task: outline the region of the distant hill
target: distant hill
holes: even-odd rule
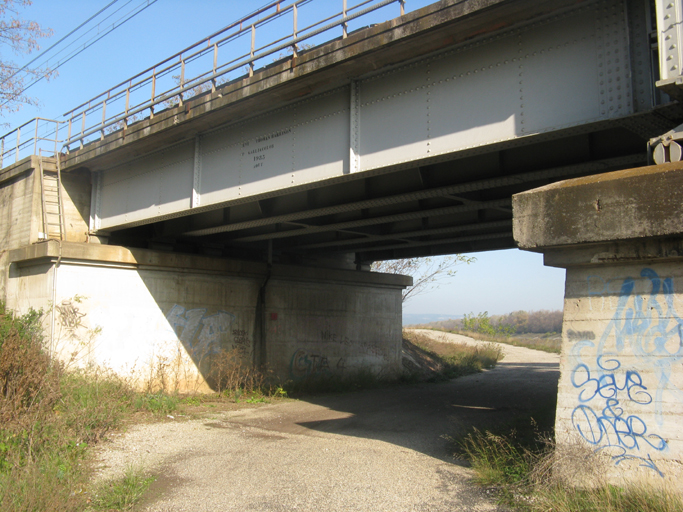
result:
[[[463,315],[434,314],[426,314],[404,313],[402,323],[405,327],[407,325],[424,324],[452,319],[463,319]]]

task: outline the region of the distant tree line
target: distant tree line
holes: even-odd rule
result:
[[[559,310],[542,310],[538,311],[517,311],[504,315],[498,315],[492,316],[492,322],[498,325],[507,326],[514,328],[514,332],[519,334],[530,333],[543,333],[554,332],[558,333],[562,331],[563,312]]]
[[[465,315],[464,319],[452,319],[434,322],[427,324],[428,327],[451,331],[455,330],[477,332],[484,334],[501,334],[506,335],[535,333],[540,334],[561,332],[563,315],[562,311],[556,310],[524,311],[520,310],[504,315],[495,315],[489,316],[487,312]]]

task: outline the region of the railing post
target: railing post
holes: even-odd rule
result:
[[[60,122],[59,121],[55,121],[55,144],[54,148],[55,158],[58,158],[58,150],[57,150],[59,139],[59,126]]]
[[[129,86],[126,90],[126,99],[124,115],[124,120],[123,118],[124,125],[124,129],[127,127],[128,123],[128,115],[130,99],[130,90],[132,83],[132,78],[129,82]]]
[[[101,136],[101,140],[103,140],[105,135],[104,130],[104,125],[106,121],[106,111],[107,99],[103,100],[102,105],[102,123]]]
[[[67,153],[69,152],[70,148],[72,125],[73,116],[72,115],[69,119],[68,123],[67,144]]]
[[[218,48],[217,44],[214,44],[213,47],[214,51],[213,52],[213,62],[212,75],[215,75],[217,68],[217,60]],[[217,82],[215,76],[212,76],[212,92],[216,91]]]
[[[343,39],[347,38],[348,34],[347,32],[348,26],[347,22],[345,21],[346,17],[347,7],[347,0],[343,0],[342,17],[343,22],[342,23],[343,35]]]
[[[35,155],[36,154],[38,138],[38,126],[39,120],[37,117],[35,120],[34,140],[34,146],[33,153],[31,154]]]
[[[17,137],[15,153],[15,163],[18,162],[19,149],[20,141],[20,133],[21,127],[17,128]]]
[[[254,65],[255,42],[255,24],[251,24],[251,48],[250,52],[249,73],[249,77],[253,77]]]
[[[150,115],[150,119],[154,119],[154,105],[155,97],[156,75],[156,67],[155,67],[152,74],[151,95]]]
[[[293,39],[296,39],[298,31],[297,32],[298,20],[298,7],[296,3],[293,6]],[[297,59],[297,44],[293,42],[292,47],[293,55],[293,59]]]
[[[181,55],[180,57],[181,66],[180,81],[180,88],[181,90],[184,86],[185,63],[185,62]],[[183,93],[182,90],[179,94],[179,106],[183,106]]]
[[[405,4],[406,0],[399,0],[400,8],[400,16],[403,16],[405,13]]]
[[[82,125],[81,129],[80,144],[79,144],[81,149],[83,148],[84,144],[83,140],[85,128],[86,114],[85,109],[82,114]]]
[[[3,137],[0,142],[0,168],[1,170],[4,166],[3,167],[4,154],[5,138]]]

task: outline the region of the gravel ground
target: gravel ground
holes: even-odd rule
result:
[[[158,478],[137,510],[156,511],[394,511],[502,511],[487,492],[471,483],[472,471],[454,457],[447,436],[457,435],[474,426],[483,428],[532,410],[556,395],[558,356],[519,347],[502,346],[507,356],[494,370],[448,382],[317,397],[304,400],[280,402],[231,411],[209,413],[194,419],[176,417],[159,423],[131,425],[124,433],[113,433],[98,451],[97,479],[119,476],[128,466],[141,467]],[[448,340],[481,343],[462,336],[447,334]],[[440,340],[445,334],[424,331]]]

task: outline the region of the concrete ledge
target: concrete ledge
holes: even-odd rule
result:
[[[544,265],[549,266],[563,268],[588,265],[643,264],[683,261],[683,239],[679,237],[672,238],[662,238],[600,244],[584,244],[573,247],[547,248],[543,251],[544,257]]]
[[[170,253],[148,250],[96,244],[60,242],[50,240],[9,251],[9,262],[22,266],[29,266],[59,259],[64,262],[128,267],[133,266],[141,269],[150,268],[204,272],[247,277],[259,277],[264,278],[269,275],[267,263],[184,254]],[[270,270],[270,279],[337,283],[344,284],[383,286],[403,288],[412,285],[412,277],[408,276],[360,271],[286,265],[273,265]]]
[[[32,155],[23,159],[4,168],[0,172],[0,183],[10,180],[15,177],[24,173],[30,171],[39,167],[39,161],[37,156]]]
[[[619,171],[564,181],[518,194],[513,196],[513,235],[520,249],[541,251],[546,248],[582,244],[607,243],[679,236],[683,230],[683,202],[680,197],[683,186],[683,162],[673,163]]]

